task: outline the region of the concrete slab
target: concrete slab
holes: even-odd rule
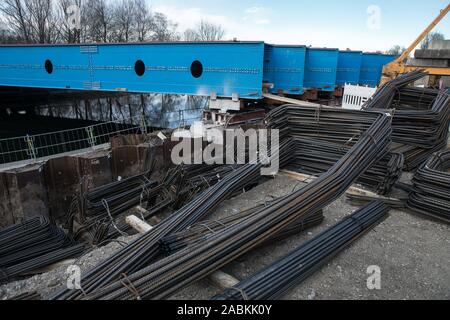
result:
[[[450,49],[434,50],[421,50],[421,49],[415,51],[415,58],[418,59],[450,59]]]
[[[408,60],[407,64],[411,66],[422,67],[441,67],[445,68],[450,67],[450,58],[449,60],[439,59],[408,59]]]
[[[446,49],[450,49],[450,40],[433,40],[430,45],[430,49],[439,50]]]

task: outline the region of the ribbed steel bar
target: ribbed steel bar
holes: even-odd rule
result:
[[[269,205],[262,205],[222,219],[206,221],[199,223],[179,233],[173,234],[161,239],[160,244],[162,251],[168,255],[172,254],[191,245],[205,241],[208,241],[209,236],[234,225],[241,223],[252,214]],[[271,242],[286,238],[292,235],[301,233],[301,232],[318,225],[324,221],[323,211],[309,215],[284,230],[279,234],[270,239]]]
[[[382,202],[373,202],[329,229],[310,240],[288,255],[269,266],[248,279],[227,290],[222,294],[214,297],[213,300],[273,300],[281,298],[291,289],[299,284],[313,274],[368,231],[375,227],[381,220],[387,217],[390,208]]]
[[[23,275],[65,259],[79,255],[86,250],[84,247],[76,244],[73,239],[65,234],[64,231],[52,224],[47,218],[41,216],[35,218],[29,219],[20,224],[15,225],[1,231],[0,234],[0,282],[8,281],[16,277]]]
[[[319,211],[342,195],[367,168],[375,162],[380,155],[384,156],[389,145],[391,132],[390,119],[386,114],[375,112],[350,112],[327,108],[303,108],[296,106],[285,106],[276,110],[268,116],[268,123],[272,124],[271,129],[277,129],[286,122],[277,120],[297,111],[305,116],[301,118],[302,128],[309,127],[315,131],[323,125],[322,121],[335,123],[337,125],[327,128],[330,133],[332,128],[336,130],[336,140],[346,141],[353,137],[353,148],[325,174],[306,186],[306,187],[276,201],[269,206],[253,214],[243,222],[210,236],[208,241],[193,245],[132,274],[92,293],[83,299],[103,299],[107,300],[122,299],[158,299],[167,298],[179,290],[221,268],[237,258],[257,247],[309,213]],[[352,115],[358,115],[360,128],[342,125],[339,120],[345,121]]]
[[[423,215],[448,223],[450,223],[450,150],[436,153],[417,171],[413,179],[413,190],[410,195],[407,205],[408,208],[417,213]]]
[[[339,144],[320,141],[314,141],[313,139],[295,138],[296,145],[295,154],[295,158],[292,164],[293,170],[301,173],[313,175],[320,175],[325,173],[347,152],[349,148]],[[404,162],[404,158],[402,154],[390,153],[378,161],[365,172],[361,176],[356,182],[371,189],[382,195],[389,194],[393,187],[398,181],[401,175]]]
[[[398,78],[387,83],[377,91],[375,95],[370,99],[364,107],[367,110],[383,110],[390,109],[393,114],[393,119],[392,123],[393,131],[392,139],[394,143],[392,147],[393,152],[405,154],[405,165],[407,170],[415,170],[429,158],[434,153],[446,147],[448,137],[450,118],[450,96],[447,92],[431,89],[408,87],[426,74],[420,71],[416,71],[403,75]]]
[[[147,266],[157,258],[161,253],[160,247],[158,242],[164,237],[170,234],[182,231],[200,221],[220,205],[223,201],[236,194],[236,192],[244,190],[246,186],[256,183],[261,177],[261,172],[262,165],[258,163],[256,164],[249,164],[238,167],[215,185],[209,188],[196,197],[195,199],[173,214],[164,220],[152,230],[118,252],[108,259],[86,273],[82,280],[83,292],[64,289],[56,293],[52,299],[78,299],[83,298],[84,293],[91,293],[99,291],[103,287],[118,280],[124,274],[132,274],[142,269]],[[288,143],[284,143],[281,147],[283,151],[280,161],[283,166],[290,161],[290,155],[285,151],[290,148]]]

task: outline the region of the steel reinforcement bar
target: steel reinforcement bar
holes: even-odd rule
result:
[[[166,298],[192,283],[207,276],[260,245],[309,213],[319,211],[342,195],[368,167],[372,165],[380,156],[384,156],[390,142],[391,129],[389,116],[384,113],[370,112],[360,112],[362,127],[356,132],[350,133],[351,129],[344,126],[339,138],[343,139],[347,136],[354,137],[355,142],[350,151],[325,174],[305,187],[291,194],[276,201],[271,205],[253,214],[247,219],[241,223],[226,229],[212,236],[205,242],[191,246],[132,274],[124,275],[113,283],[90,294],[82,299],[88,300],[159,299]],[[311,125],[315,130],[324,118],[330,120],[334,117],[334,122],[340,126],[340,119],[346,119],[350,115],[346,111],[324,108],[300,108],[302,112],[309,115],[304,121],[305,126]],[[286,108],[271,113],[268,117],[269,122],[274,123],[277,117],[283,117]],[[300,107],[290,106],[291,110]],[[349,112],[354,115],[359,113]],[[320,112],[321,118],[317,118]],[[278,129],[276,125],[272,129]]]
[[[88,271],[82,279],[81,285],[84,291],[77,291],[64,289],[56,293],[52,298],[64,300],[71,299],[79,299],[83,298],[85,293],[90,294],[90,293],[99,292],[101,288],[113,283],[119,279],[125,274],[132,274],[142,269],[147,266],[157,258],[162,253],[158,242],[167,235],[179,232],[199,222],[220,205],[223,201],[236,194],[236,192],[241,191],[246,187],[255,183],[261,178],[261,171],[262,165],[259,163],[244,165],[236,169],[219,182],[214,186],[204,191],[192,201],[160,223],[156,227],[97,266]],[[281,146],[281,157],[280,161],[281,165],[286,165],[290,160],[290,155],[286,151],[290,149],[290,145],[288,141]]]
[[[450,175],[449,171],[450,167],[450,150],[436,153],[417,171],[413,179],[413,190],[410,195],[407,205],[408,208],[417,213],[423,215],[439,220],[446,223],[450,223]]]
[[[387,217],[390,208],[382,202],[378,201],[370,204],[342,221],[333,227],[313,238],[285,257],[277,261],[248,279],[227,290],[222,294],[214,297],[213,300],[273,300],[281,298],[292,288],[301,283],[367,232],[373,228],[383,219]]]

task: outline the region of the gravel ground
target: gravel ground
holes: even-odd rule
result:
[[[356,299],[450,299],[450,249],[450,227],[397,210],[392,210],[390,217],[338,256],[330,263],[287,294],[284,299],[293,300]],[[224,271],[242,280],[287,254],[306,241],[340,221],[344,217],[353,213],[359,208],[351,205],[343,197],[324,209],[326,220],[322,225],[304,233],[276,243],[268,245],[244,256],[227,266]],[[245,194],[226,202],[210,217],[215,219],[239,212],[270,200],[290,193],[296,188],[300,188],[302,184],[290,178],[280,175]],[[7,299],[27,291],[38,291],[45,298],[59,287],[65,284],[67,267],[62,267],[52,272],[0,287],[0,299]],[[220,292],[205,281],[201,281],[176,294],[172,299],[177,300],[207,299]],[[77,264],[85,271],[111,255],[122,246],[117,243],[113,243],[105,247],[94,251],[81,259]],[[368,266],[379,266],[381,270],[381,290],[368,290],[367,285],[367,270]],[[130,242],[133,238],[128,238],[121,241]]]

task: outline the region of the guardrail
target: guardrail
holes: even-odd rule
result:
[[[143,116],[139,116],[131,118],[103,123],[80,128],[35,135],[28,135],[19,137],[0,139],[0,168],[10,166],[15,163],[22,163],[27,164],[37,162],[56,155],[67,154],[86,150],[95,149],[101,146],[108,146],[112,137],[119,135],[146,133],[153,128],[158,127],[158,119],[154,120],[149,119]],[[169,121],[179,126],[183,126],[195,120],[201,120],[201,115],[190,117],[186,117],[186,113],[194,113],[202,110],[179,110],[171,112],[165,112],[173,115]]]

